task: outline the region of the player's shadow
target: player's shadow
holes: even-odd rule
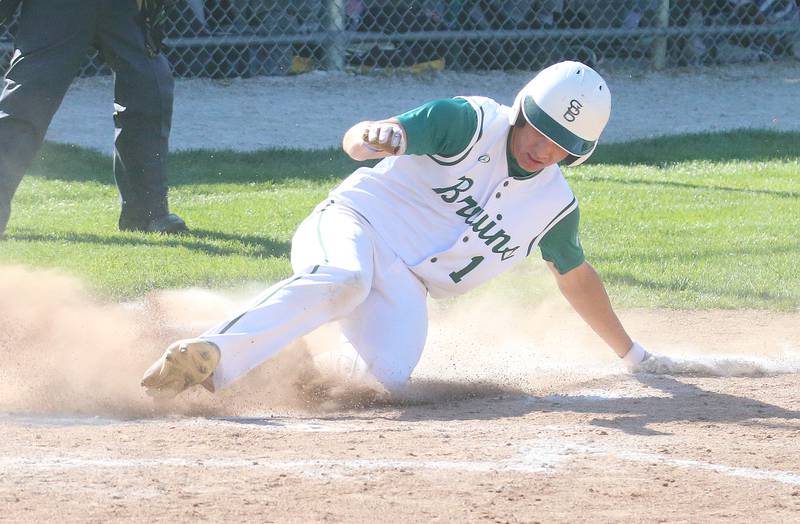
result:
[[[536,397],[512,388],[495,387],[471,388],[459,394],[457,386],[448,400],[441,394],[430,396],[418,391],[417,396],[427,400],[408,403],[401,416],[400,420],[492,420],[502,418],[522,417],[530,414],[558,412],[597,415],[589,423],[594,426],[615,429],[637,435],[667,435],[651,426],[680,422],[693,422],[706,425],[735,423],[770,428],[800,429],[800,417],[800,411],[791,410],[747,397],[709,391],[671,376],[640,374],[633,377],[644,386],[656,390],[660,394],[618,398],[595,395],[552,395]],[[618,378],[612,380],[596,380],[584,385],[584,389],[600,390],[613,388]],[[424,390],[447,391],[447,383],[428,382],[418,385]]]

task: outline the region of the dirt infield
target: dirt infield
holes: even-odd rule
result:
[[[51,273],[4,267],[0,288],[2,366],[0,376],[0,521],[64,521],[261,521],[265,522],[484,521],[504,522],[709,521],[788,522],[800,518],[800,314],[753,311],[623,311],[623,320],[646,346],[674,357],[673,375],[624,375],[615,360],[558,298],[523,311],[482,297],[432,307],[431,340],[408,391],[389,403],[338,386],[325,390],[309,368],[309,354],[323,350],[332,336],[325,330],[313,334],[233,387],[214,396],[199,390],[172,404],[156,406],[142,394],[136,381],[165,342],[236,306],[238,298],[197,290],[158,293],[136,304],[104,304],[93,300],[76,281]],[[486,310],[506,328],[501,331],[487,329]]]
[[[104,521],[122,518],[137,521],[375,522],[379,520],[532,522],[625,521],[683,522],[687,521],[794,522],[800,513],[800,458],[796,452],[800,428],[796,374],[769,378],[699,379],[609,377],[563,386],[544,396],[497,390],[469,394],[472,398],[313,415],[265,413],[234,417],[125,420],[98,418],[4,417],[0,464],[0,519],[11,521],[45,521],[57,516],[68,521]]]

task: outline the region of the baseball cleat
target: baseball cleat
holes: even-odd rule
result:
[[[184,339],[170,345],[162,356],[145,373],[140,385],[146,388],[146,394],[156,398],[171,398],[191,387],[199,384],[213,392],[213,384],[211,377],[221,358],[221,353],[217,345],[209,341],[201,339]]]

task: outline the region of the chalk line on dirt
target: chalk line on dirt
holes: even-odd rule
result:
[[[800,474],[788,471],[759,469],[721,464],[690,459],[675,458],[653,453],[622,451],[617,449],[583,445],[551,438],[528,442],[518,448],[518,453],[509,459],[476,461],[468,460],[423,460],[381,458],[371,459],[322,459],[276,460],[264,457],[236,458],[194,459],[170,457],[128,459],[124,458],[98,458],[73,455],[57,455],[33,457],[0,457],[0,471],[4,474],[38,471],[51,471],[95,468],[112,469],[147,469],[159,467],[239,469],[261,469],[295,473],[308,477],[343,477],[353,473],[386,470],[415,470],[455,471],[470,473],[501,472],[512,472],[526,474],[554,473],[559,466],[575,458],[596,455],[606,455],[626,461],[654,463],[677,467],[707,471],[735,477],[761,481],[770,481],[792,485],[800,485]]]

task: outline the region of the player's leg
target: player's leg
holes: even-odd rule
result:
[[[121,198],[120,228],[124,230],[156,230],[169,233],[187,230],[185,224],[176,216],[168,218],[167,175],[168,142],[171,129],[174,83],[167,60],[162,54],[150,56],[147,51],[140,13],[135,0],[120,0],[113,2],[106,2],[101,10],[97,36],[98,44],[108,64],[115,73],[114,116],[115,129],[114,174]],[[163,223],[163,229],[154,229],[150,226]]]
[[[406,383],[417,364],[424,348],[428,327],[427,304],[427,290],[400,259],[388,260],[394,255],[386,256],[387,251],[381,249],[379,239],[377,251],[383,256],[377,256],[375,275],[372,289],[366,300],[341,322],[343,342],[342,357],[346,358],[354,351],[360,357],[360,361],[350,369],[356,378],[364,371],[379,382],[390,392],[398,390]],[[358,364],[362,363],[366,369],[360,370]]]
[[[52,118],[85,57],[91,40],[95,15],[93,5],[86,6],[79,0],[53,2],[52,0],[26,0],[23,4],[15,40],[15,48],[0,97],[0,237],[9,219],[12,198],[23,176],[41,145]]]
[[[247,308],[204,333],[200,338],[216,346],[220,353],[220,360],[212,374],[214,389],[225,387],[292,342],[323,324],[349,314],[368,296],[373,276],[373,240],[363,219],[351,210],[335,205],[318,207],[299,227],[293,238],[292,253],[293,276],[267,289]],[[143,381],[146,388],[161,384],[159,374],[164,375],[156,365],[156,379]],[[169,382],[168,377],[163,377],[163,384]]]

